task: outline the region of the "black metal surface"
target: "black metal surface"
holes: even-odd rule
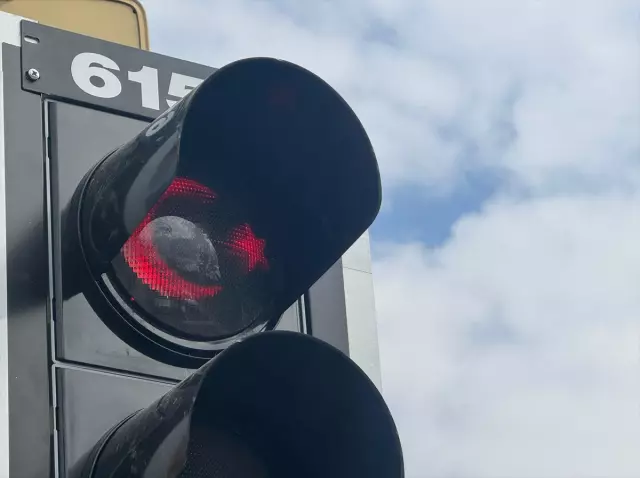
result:
[[[185,478],[244,478],[248,477],[307,478],[402,478],[404,474],[402,452],[396,428],[388,409],[376,387],[348,357],[320,340],[299,333],[283,332],[266,332],[245,339],[231,346],[167,394],[117,427],[76,465],[70,474],[70,478],[98,478],[167,476]]]
[[[51,461],[50,423],[51,417],[49,383],[48,287],[47,238],[45,224],[45,177],[41,101],[39,96],[22,91],[20,83],[20,54],[18,48],[3,44],[4,129],[5,157],[6,230],[7,253],[8,360],[9,380],[9,462],[11,478],[39,478],[49,476]]]
[[[71,198],[84,174],[104,156],[141,130],[148,123],[99,111],[63,103],[53,102],[48,104],[52,185],[54,208],[54,247],[59,250],[62,239],[58,219]],[[166,365],[146,356],[124,342],[111,332],[98,317],[82,293],[62,301],[60,254],[55,257],[57,309],[55,326],[58,358],[65,361],[181,380],[191,371]]]
[[[296,301],[293,305],[286,310],[280,319],[276,327],[276,330],[290,331],[295,332],[303,332],[304,328],[302,322],[303,321],[302,312],[300,309],[300,301]]]
[[[89,451],[108,430],[133,413],[144,408],[170,390],[172,385],[86,370],[57,368],[58,404],[60,411],[59,435],[62,451],[60,469],[63,477],[67,477],[70,469],[85,453]]]
[[[168,108],[167,100],[174,101],[182,99],[176,93],[182,94],[188,90],[184,85],[190,82],[189,78],[203,80],[215,70],[214,68],[69,32],[33,22],[22,21],[22,56],[23,88],[37,93],[114,110],[122,114],[127,114],[153,119]],[[152,80],[145,82],[146,104],[154,103],[154,107],[143,107],[143,89],[140,84],[129,79],[131,73],[140,71],[144,66],[149,70]],[[84,64],[76,60],[74,77],[72,66],[78,55],[87,53],[101,56],[88,59]],[[30,81],[25,74],[31,68],[37,69],[40,75],[38,81]],[[91,87],[83,82],[88,82],[98,89],[92,94],[84,90],[81,85],[90,91]],[[96,73],[105,75],[106,80],[90,76]],[[101,97],[95,95],[110,96],[118,91],[118,84],[120,91],[112,97]],[[158,85],[157,92],[154,85],[156,74]],[[99,67],[100,61],[107,68]],[[115,90],[109,88],[113,83]]]

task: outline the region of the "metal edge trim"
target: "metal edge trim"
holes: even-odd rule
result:
[[[6,43],[20,48],[21,42],[21,34],[20,21],[29,19],[0,11],[0,477],[9,478],[9,402],[8,339],[7,274],[6,216],[6,201],[5,152],[4,131],[5,127],[4,114],[4,97],[2,45]]]

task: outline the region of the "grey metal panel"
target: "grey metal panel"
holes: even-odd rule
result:
[[[78,295],[64,303],[64,312],[60,320],[55,325],[59,325],[57,334],[59,358],[64,361],[79,363],[112,369],[141,373],[147,375],[170,378],[179,380],[191,374],[194,370],[173,367],[154,360],[144,355],[125,343],[109,330],[105,324],[98,318],[83,296]]]
[[[308,332],[332,345],[345,353],[349,355],[349,343],[345,300],[342,262],[339,260],[312,286],[306,297],[306,304]]]
[[[299,312],[301,303],[297,302],[288,308],[282,316],[278,324],[275,328],[277,330],[285,330],[297,332],[302,332],[301,322],[302,318],[301,319]]]
[[[64,304],[66,312],[62,321],[65,325],[63,336],[59,338],[62,344],[60,348],[61,356],[63,360],[121,370],[127,370],[144,374],[177,379],[185,378],[194,371],[190,369],[183,369],[166,365],[145,356],[123,342],[116,336],[97,318],[87,302],[82,296],[76,296]],[[296,303],[286,311],[277,327],[278,330],[300,331],[300,321],[298,313],[298,304]]]
[[[48,269],[47,238],[45,220],[45,172],[43,138],[42,107],[40,96],[25,92],[21,88],[20,52],[18,47],[3,45],[3,67],[4,107],[6,221],[7,269],[7,304],[9,391],[10,476],[30,478],[48,476],[51,462],[50,422],[51,414],[49,384]]]
[[[103,373],[87,370],[61,368],[56,371],[58,386],[58,401],[60,408],[60,428],[59,433],[62,443],[61,469],[63,477],[67,476],[69,468],[100,439],[105,432],[135,411],[144,408],[171,389],[172,385],[159,382],[141,380],[119,375]]]
[[[141,130],[148,123],[68,104],[51,102],[49,106],[49,124],[51,139],[51,155],[52,175],[59,215],[71,198],[80,180],[93,164]],[[105,326],[82,295],[77,295],[63,303],[59,303],[55,321],[56,333],[57,355],[59,359],[79,363],[177,379],[185,378],[191,371],[157,362],[134,349],[121,340]],[[57,282],[62,278],[57,276]]]
[[[343,274],[349,344],[350,358],[356,362],[380,389],[381,383],[377,327],[373,281],[372,274],[354,269],[344,268]]]
[[[310,291],[310,310],[312,333],[348,353],[351,359],[357,363],[377,386],[381,388],[381,377],[376,315],[369,233],[365,232],[342,257],[341,261],[328,272]]]
[[[342,261],[343,267],[344,293],[345,299],[350,356],[367,374],[377,386],[381,388],[381,376],[377,327],[370,247],[370,236],[367,230],[343,256]]]
[[[367,231],[346,251],[342,258],[343,267],[370,273],[372,272],[372,266],[370,252],[370,243],[369,232]]]

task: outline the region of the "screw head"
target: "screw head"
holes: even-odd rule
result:
[[[33,68],[31,68],[27,71],[26,75],[29,80],[34,81],[38,80],[40,78],[40,74],[38,70]]]

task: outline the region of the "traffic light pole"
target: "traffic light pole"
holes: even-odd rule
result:
[[[9,476],[9,380],[8,357],[7,284],[7,247],[5,234],[0,234],[0,382],[0,476]],[[6,232],[6,206],[5,193],[6,189],[5,174],[5,145],[4,136],[5,124],[4,85],[3,70],[4,60],[3,55],[4,43],[18,47],[20,43],[20,27],[16,18],[8,15],[0,15],[0,228]]]
[[[1,32],[4,41],[1,48],[2,70],[2,122],[2,174],[4,182],[0,195],[3,202],[2,240],[5,248],[2,258],[1,285],[2,308],[1,367],[5,379],[0,387],[3,398],[3,407],[1,431],[6,436],[1,442],[0,476],[48,476],[51,468],[51,427],[52,419],[49,350],[50,337],[46,318],[48,314],[47,299],[49,273],[45,219],[45,170],[43,166],[43,149],[44,135],[42,113],[42,101],[21,89],[20,28],[15,19],[8,20],[3,15]]]

